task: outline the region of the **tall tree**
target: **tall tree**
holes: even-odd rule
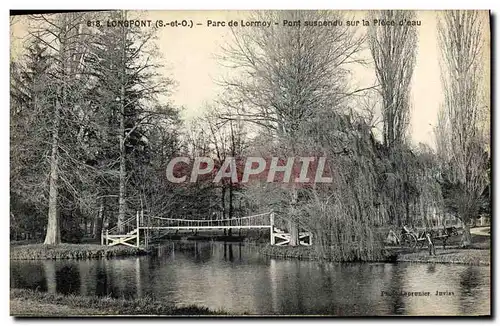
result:
[[[73,134],[78,128],[78,113],[81,109],[82,99],[79,95],[84,84],[82,78],[85,67],[82,63],[88,49],[85,40],[85,32],[82,28],[85,14],[78,13],[32,16],[35,27],[30,29],[29,36],[41,43],[51,57],[52,69],[46,73],[45,79],[51,90],[51,96],[43,98],[36,97],[32,108],[35,113],[42,104],[49,113],[50,122],[36,127],[43,129],[47,129],[50,134],[49,150],[48,193],[48,223],[45,244],[56,244],[61,241],[60,230],[60,216],[61,194],[69,193],[73,196],[78,196],[72,184],[71,174],[65,174],[67,162],[75,160],[78,151],[72,151]]]
[[[488,21],[488,13],[476,11],[445,11],[440,17],[438,26],[439,40],[442,51],[441,69],[444,94],[444,101],[439,117],[439,124],[436,131],[438,150],[443,162],[443,191],[448,208],[463,222],[465,230],[461,245],[466,246],[471,243],[470,222],[477,217],[481,204],[481,197],[488,183],[489,137],[487,132],[488,114],[485,108],[489,108],[489,103],[484,100],[490,97],[482,95],[489,82],[489,72],[482,69],[488,59],[484,46],[486,36],[484,23]]]
[[[167,95],[171,81],[160,76],[157,52],[153,40],[155,31],[136,28],[98,28],[88,26],[87,22],[109,18],[122,20],[127,18],[126,12],[103,12],[99,13],[70,13],[33,16],[28,31],[29,41],[24,49],[27,57],[19,57],[11,65],[11,119],[11,157],[13,168],[11,172],[13,219],[23,222],[22,215],[32,211],[49,216],[45,243],[56,244],[67,239],[68,231],[79,230],[81,219],[88,227],[89,216],[100,216],[93,224],[98,234],[105,213],[119,207],[122,223],[126,210],[125,203],[138,210],[155,184],[150,182],[155,176],[146,176],[146,170],[160,176],[157,155],[157,150],[174,152],[178,146],[175,128],[179,121],[177,110],[166,104],[162,105],[157,98],[158,94]],[[115,197],[120,198],[118,207],[112,207]]]
[[[369,30],[368,38],[371,55],[373,59],[378,85],[377,89],[380,95],[382,106],[383,134],[383,143],[387,150],[391,161],[398,163],[389,165],[386,174],[392,176],[385,181],[386,194],[391,197],[388,203],[388,210],[391,221],[398,225],[402,223],[408,224],[412,222],[410,211],[411,195],[417,193],[412,188],[412,164],[415,160],[405,143],[407,128],[409,124],[411,103],[410,99],[411,91],[411,82],[416,59],[418,39],[418,31],[416,26],[400,24],[390,27],[372,25]],[[381,10],[370,13],[373,18],[398,22],[413,21],[416,17],[415,11],[407,10]]]
[[[249,30],[245,28],[233,28],[233,43],[224,48],[224,53],[221,57],[221,64],[235,69],[237,76],[221,82],[227,87],[229,100],[223,103],[234,112],[237,112],[240,118],[264,127],[283,137],[292,135],[299,129],[299,125],[314,114],[318,107],[339,108],[351,92],[348,87],[348,71],[351,64],[361,61],[359,53],[362,49],[364,39],[355,34],[354,30],[346,25],[320,28],[313,26],[305,26],[304,22],[318,20],[343,21],[348,17],[344,14],[338,12],[314,11],[265,11],[254,14],[250,19],[278,21],[286,20],[291,21],[302,20],[302,25],[285,28],[273,25],[268,28],[256,28]]]
[[[235,160],[236,166],[240,163],[239,158],[242,154],[244,150],[246,133],[242,121],[237,121],[221,119],[218,111],[213,109],[207,113],[205,117],[208,127],[208,133],[211,145],[215,152],[217,166],[220,168],[226,159],[230,157]],[[231,178],[223,178],[220,183],[221,195],[222,217],[232,219],[234,216],[235,193],[240,184],[235,184]],[[232,231],[230,228],[227,235],[231,235]],[[226,200],[226,191],[228,191],[228,197]],[[226,209],[226,202],[229,204]]]
[[[93,52],[95,57],[93,71],[97,79],[95,80],[96,106],[107,114],[108,128],[103,131],[111,143],[114,136],[117,141],[118,147],[115,155],[107,153],[103,156],[115,157],[116,161],[112,166],[118,170],[118,227],[120,231],[124,231],[127,209],[127,203],[131,203],[135,209],[140,209],[141,197],[138,190],[141,186],[133,187],[128,187],[133,180],[138,180],[132,176],[137,170],[133,165],[146,163],[147,157],[148,128],[152,126],[159,126],[165,118],[171,117],[173,113],[169,105],[159,105],[158,96],[167,94],[173,81],[160,75],[159,70],[161,65],[158,59],[159,55],[153,41],[156,33],[155,29],[147,30],[134,27],[120,26],[116,28],[103,28],[97,29],[97,40]],[[103,14],[107,17],[118,20],[127,20],[131,14],[126,11],[117,11]]]
[[[405,24],[389,27],[372,25],[369,30],[369,45],[375,68],[378,84],[378,88],[382,101],[382,111],[384,127],[383,132],[383,141],[385,146],[390,147],[394,144],[403,142],[405,137],[410,116],[410,86],[416,59],[418,36],[417,27]],[[414,20],[416,16],[414,11],[406,10],[382,10],[371,13],[374,18],[397,22]]]
[[[301,21],[301,24],[285,28],[273,25],[269,27],[249,29],[233,28],[233,43],[225,48],[220,63],[235,69],[236,77],[223,81],[223,85],[227,86],[226,99],[222,101],[229,113],[223,117],[234,120],[238,118],[261,126],[263,131],[272,135],[287,156],[299,155],[297,145],[305,123],[316,116],[322,109],[335,110],[343,110],[348,98],[355,91],[349,90],[349,65],[360,61],[359,53],[362,49],[363,38],[358,36],[353,29],[344,24],[340,26],[326,27],[306,26],[305,21],[346,21],[346,15],[338,12],[312,11],[266,11],[257,13],[249,19],[272,21]],[[298,245],[297,221],[290,219],[289,229],[292,235],[291,245]],[[293,211],[298,199],[297,189],[291,187],[290,192],[290,210]]]
[[[49,73],[53,68],[51,57],[45,46],[37,39],[33,39],[28,43],[25,58],[19,58],[11,63],[11,81],[10,94],[11,98],[10,117],[10,158],[11,162],[10,177],[11,211],[11,226],[21,227],[17,224],[26,219],[32,225],[46,226],[46,214],[42,217],[41,212],[46,211],[47,203],[47,195],[44,178],[48,170],[48,163],[45,158],[48,149],[46,140],[50,138],[50,131],[45,127],[50,125],[50,110],[53,99],[52,80]],[[23,216],[27,210],[31,210],[30,216]],[[43,222],[39,223],[35,221],[43,218]],[[42,227],[37,231],[44,231]],[[25,228],[19,228],[20,232]],[[34,126],[44,126],[43,128]]]

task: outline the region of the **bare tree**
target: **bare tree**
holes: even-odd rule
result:
[[[276,139],[290,156],[296,155],[296,144],[307,120],[319,115],[325,110],[341,110],[346,103],[350,95],[356,92],[349,89],[349,65],[360,62],[359,53],[362,49],[364,40],[362,36],[356,34],[355,30],[345,25],[332,27],[306,26],[305,21],[346,21],[346,16],[338,12],[312,11],[266,11],[257,13],[250,19],[278,22],[300,20],[301,24],[286,28],[272,23],[270,27],[250,29],[240,28],[233,28],[233,43],[225,48],[221,63],[232,68],[236,75],[221,82],[226,88],[226,95],[222,102],[228,113],[221,118],[230,119],[241,119],[257,125]],[[290,210],[294,211],[298,198],[297,188],[290,190]],[[292,235],[291,245],[298,244],[296,225],[292,223],[290,231]]]
[[[246,143],[246,132],[242,120],[221,119],[219,110],[212,106],[208,106],[206,112],[202,118],[193,122],[198,130],[203,130],[203,134],[206,135],[205,140],[205,145],[209,152],[205,152],[206,155],[213,155],[217,166],[221,166],[228,157],[232,157],[237,160],[244,150]],[[220,190],[220,205],[222,218],[233,218],[235,211],[235,201],[238,184],[234,184],[230,178],[223,178],[218,186]],[[229,229],[229,235],[231,235],[231,229]]]
[[[410,185],[416,180],[411,180],[417,170],[412,170],[415,160],[410,150],[404,145],[410,118],[411,96],[411,82],[416,59],[418,36],[417,27],[405,24],[404,22],[414,20],[416,16],[414,11],[404,10],[381,10],[370,13],[374,19],[382,19],[396,22],[396,26],[389,27],[372,25],[369,30],[369,45],[374,64],[377,80],[379,85],[377,89],[381,99],[381,109],[383,123],[382,140],[389,153],[391,161],[398,162],[394,166],[390,165],[385,173],[390,176],[385,184],[387,190],[385,193],[390,197],[387,208],[391,221],[399,225],[403,223],[408,224],[412,222],[410,204],[414,199],[409,197],[412,193]]]
[[[388,28],[384,26],[371,26],[369,32],[369,41],[370,49],[374,62],[376,75],[379,85],[378,89],[383,102],[382,111],[384,124],[383,133],[384,145],[391,147],[393,143],[404,141],[410,116],[410,86],[416,58],[418,37],[417,32],[417,27],[404,24],[403,26],[395,26]],[[416,17],[414,11],[404,10],[384,10],[371,13],[374,18],[397,22],[407,20],[412,20]]]
[[[356,35],[352,28],[346,26],[324,27],[305,26],[304,22],[310,20],[344,20],[346,16],[338,12],[308,11],[267,11],[255,13],[255,20],[269,20],[278,22],[300,20],[303,25],[284,28],[273,24],[269,27],[251,29],[233,28],[233,43],[224,48],[224,54],[221,58],[221,64],[234,68],[235,76],[222,81],[222,85],[227,87],[227,100],[223,103],[241,118],[283,135],[293,134],[302,122],[313,114],[318,107],[338,108],[340,103],[352,92],[348,88],[348,69],[350,64],[362,61],[358,55],[363,45],[363,38]]]
[[[131,176],[134,171],[126,171],[131,168],[133,159],[131,154],[143,143],[147,133],[146,128],[155,125],[159,126],[164,118],[168,118],[171,113],[168,105],[159,105],[158,98],[159,93],[167,96],[173,81],[160,75],[159,71],[161,66],[157,49],[153,41],[156,34],[156,29],[145,29],[123,26],[115,28],[98,29],[96,37],[97,41],[92,53],[96,58],[93,72],[97,77],[96,81],[97,105],[108,114],[106,118],[111,120],[108,133],[118,137],[118,220],[117,224],[120,231],[124,230],[128,203],[133,199],[140,204],[140,195],[134,196],[127,182],[135,180]],[[125,20],[137,17],[123,10],[104,14],[107,18],[112,17],[119,20]]]
[[[458,217],[463,222],[465,230],[461,245],[466,246],[471,243],[470,226],[470,221],[478,216],[481,196],[487,185],[488,177],[487,173],[489,144],[488,136],[486,132],[487,118],[484,108],[490,104],[485,102],[482,94],[484,82],[484,74],[489,73],[483,70],[483,66],[488,59],[485,55],[484,48],[484,22],[487,14],[476,11],[446,11],[440,17],[438,27],[440,45],[442,50],[441,70],[444,93],[444,102],[439,117],[439,125],[436,131],[438,150],[443,162],[444,191],[447,195],[448,206]]]
[[[37,23],[37,27],[30,31],[30,36],[43,44],[51,53],[55,66],[51,76],[54,95],[54,101],[47,101],[43,104],[54,106],[51,113],[52,123],[50,130],[51,137],[49,184],[48,213],[48,223],[45,244],[57,244],[61,242],[60,231],[59,212],[58,207],[60,182],[68,184],[66,179],[60,174],[62,157],[67,154],[61,141],[61,130],[68,121],[74,118],[75,109],[78,105],[71,93],[72,87],[78,84],[83,68],[82,62],[88,48],[85,44],[82,24],[85,14],[79,13],[67,13],[69,14],[33,16],[33,20]],[[40,98],[37,103],[41,103]]]
[[[16,166],[11,175],[16,197],[36,206],[39,211],[48,214],[46,244],[58,244],[68,229],[61,223],[74,222],[74,226],[79,226],[79,218],[83,216],[86,230],[89,215],[95,214],[101,217],[95,224],[98,230],[104,214],[107,210],[102,198],[115,196],[116,190],[121,189],[120,209],[125,212],[125,199],[137,198],[140,169],[137,157],[143,157],[152,125],[158,128],[163,120],[173,115],[168,105],[159,105],[156,95],[169,93],[166,87],[171,81],[159,76],[154,43],[151,47],[154,30],[128,28],[101,29],[89,27],[87,23],[91,17],[111,17],[126,18],[123,12],[106,12],[102,13],[71,13],[32,16],[28,30],[28,39],[34,41],[24,46],[33,59],[19,58],[19,62],[12,63],[12,83],[11,88],[13,128],[11,132],[13,144],[11,153]],[[133,183],[126,197],[124,184]],[[130,206],[136,208],[134,202]]]

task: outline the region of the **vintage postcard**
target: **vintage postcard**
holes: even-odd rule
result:
[[[141,11],[114,10],[110,11],[10,12],[10,314],[17,317],[120,316],[450,316],[491,316],[491,284],[490,11],[365,10]]]

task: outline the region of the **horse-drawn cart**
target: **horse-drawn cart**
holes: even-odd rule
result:
[[[392,231],[390,231],[390,235],[395,240],[394,242],[405,248],[413,250],[417,248],[423,248],[426,243],[431,247],[433,247],[435,241],[441,241],[445,250],[447,241],[451,236],[458,235],[458,229],[455,227],[442,227],[422,228],[424,227],[416,228],[411,228],[407,226],[403,226],[399,235]]]

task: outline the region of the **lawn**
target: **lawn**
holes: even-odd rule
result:
[[[98,297],[54,294],[22,289],[10,289],[10,315],[18,317],[54,317],[77,316],[130,315],[154,315],[171,316],[194,315],[198,316],[203,315],[228,315],[224,312],[220,311],[214,311],[204,307],[192,306],[177,307],[149,298],[144,298],[127,300],[123,299],[116,299],[109,297]]]
[[[445,249],[445,250],[437,248],[436,251],[436,256],[430,256],[427,250],[422,250],[410,253],[402,253],[397,255],[396,261],[403,262],[409,262],[442,263],[467,264],[470,265],[490,265],[490,250],[466,249]]]
[[[21,245],[10,245],[10,259],[17,260],[55,259],[78,259],[99,258],[103,258],[123,256],[129,256],[145,254],[145,251],[140,249],[126,246],[115,246],[111,247],[95,244],[70,244],[65,243],[57,245],[31,244]]]

